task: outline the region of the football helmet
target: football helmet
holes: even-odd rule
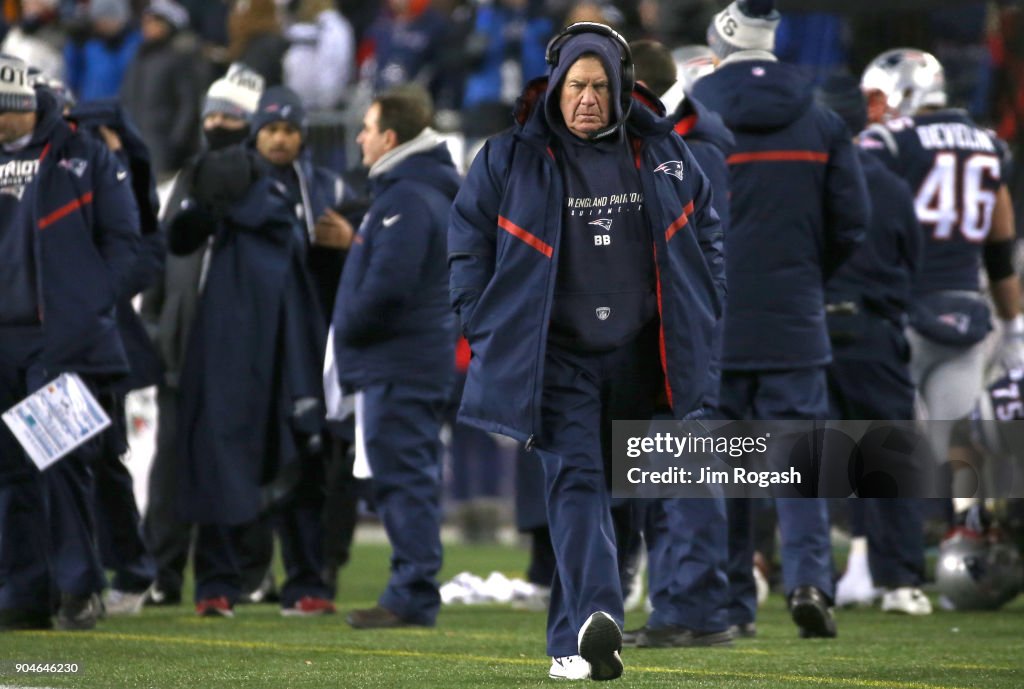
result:
[[[861,87],[865,92],[880,91],[885,97],[889,110],[901,116],[910,116],[923,106],[946,107],[947,99],[943,67],[935,57],[929,53],[911,48],[898,48],[884,52],[876,57],[866,68],[861,79]]]
[[[940,545],[936,569],[936,586],[940,594],[940,604],[947,609],[960,610],[996,610],[1014,598],[1020,590],[1024,574],[1020,554],[1017,549],[1002,538],[999,531],[994,529],[980,532],[967,528],[957,528]]]

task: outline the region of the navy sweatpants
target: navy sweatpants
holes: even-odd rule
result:
[[[901,330],[878,318],[867,328],[859,342],[834,348],[833,362],[828,368],[830,415],[837,419],[868,420],[910,420],[914,418],[914,387],[908,366],[909,348]],[[869,566],[875,586],[889,588],[921,585],[924,575],[923,502],[913,498],[885,499],[875,497],[850,500],[850,509],[862,512],[864,532],[868,539]]]
[[[392,550],[390,578],[378,604],[411,623],[430,626],[435,623],[440,604],[439,586],[436,576],[442,565],[440,489],[442,445],[439,434],[448,391],[400,384],[378,384],[364,388],[363,428],[365,448],[372,473],[372,491],[377,512],[385,528]]]
[[[623,625],[623,604],[606,468],[610,463],[611,422],[615,419],[650,419],[664,381],[660,366],[656,327],[649,327],[633,342],[609,353],[583,353],[568,351],[550,344],[545,361],[541,429],[536,451],[543,464],[548,521],[557,564],[551,591],[547,635],[547,653],[552,657],[578,654],[577,633],[590,614],[603,610]]]
[[[0,609],[13,609],[51,614],[55,609],[58,592],[82,596],[102,591],[106,580],[95,543],[95,523],[92,507],[92,473],[89,462],[97,452],[98,438],[41,473],[31,463],[5,424],[0,424]],[[6,410],[25,397],[29,389],[27,370],[0,361],[0,409]]]
[[[826,377],[824,367],[773,371],[723,371],[720,404],[722,416],[729,419],[804,420],[824,419],[828,412]],[[830,600],[834,594],[827,505],[824,499],[781,498],[775,500],[779,523],[784,586],[787,596],[798,586],[809,585],[816,587]],[[729,624],[744,624],[754,621],[757,607],[753,565],[754,544],[752,503],[746,499],[728,499],[727,504],[729,523],[729,603],[727,611]]]

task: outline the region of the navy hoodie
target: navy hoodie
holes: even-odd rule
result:
[[[849,132],[836,114],[814,103],[811,81],[796,67],[766,60],[732,61],[696,83],[693,96],[719,115],[736,137],[736,148],[727,161],[730,167],[731,214],[729,231],[725,235],[729,297],[726,312],[722,367],[728,370],[779,370],[823,365],[830,361],[831,353],[824,312],[824,282],[862,241],[870,210],[865,182]]]
[[[559,248],[558,269],[549,335],[553,343],[579,351],[610,351],[627,343],[658,314],[655,267],[641,182],[633,156],[620,125],[623,117],[622,100],[621,55],[612,40],[595,34],[584,33],[573,36],[562,43],[557,62],[552,69],[545,106],[546,120],[558,137],[553,151],[563,178],[565,198],[562,208],[564,228]],[[608,77],[609,125],[590,139],[579,138],[567,129],[560,108],[560,91],[571,65],[589,53],[600,60]]]

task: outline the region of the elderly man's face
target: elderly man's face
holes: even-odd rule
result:
[[[566,126],[572,134],[581,138],[585,138],[609,125],[611,114],[610,86],[608,77],[601,61],[595,56],[582,56],[570,67],[564,79],[560,96],[560,109]]]

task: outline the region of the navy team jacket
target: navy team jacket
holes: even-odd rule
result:
[[[46,129],[50,135],[39,161],[37,203],[32,215],[37,294],[43,295],[39,313],[43,334],[43,349],[34,362],[31,384],[34,388],[65,370],[106,377],[125,374],[129,367],[116,318],[116,301],[128,293],[139,248],[139,213],[130,184],[129,175],[102,143],[82,133],[64,121],[57,102],[48,92],[38,91],[38,131]],[[22,232],[21,228],[10,227],[0,218],[0,232]]]
[[[871,211],[864,178],[849,132],[836,114],[814,103],[812,84],[797,67],[769,61],[755,60],[728,63],[696,83],[694,96],[723,119],[736,138],[736,148],[727,160],[730,168],[731,216],[726,242],[729,301],[726,310],[722,367],[728,370],[777,370],[823,365],[830,361],[831,353],[824,312],[824,282],[861,243]]]
[[[453,206],[448,236],[451,298],[472,351],[459,417],[465,423],[528,443],[539,433],[544,362],[556,279],[564,200],[563,183],[549,143],[554,135],[546,122],[542,100],[547,79],[532,81],[520,101],[516,127],[489,140],[474,161]],[[711,187],[680,137],[672,131],[672,123],[639,106],[632,108],[627,124],[645,199],[657,269],[663,367],[669,400],[676,418],[698,417],[712,394],[708,373],[713,347],[713,332],[725,295],[725,272],[720,221],[711,206]]]

